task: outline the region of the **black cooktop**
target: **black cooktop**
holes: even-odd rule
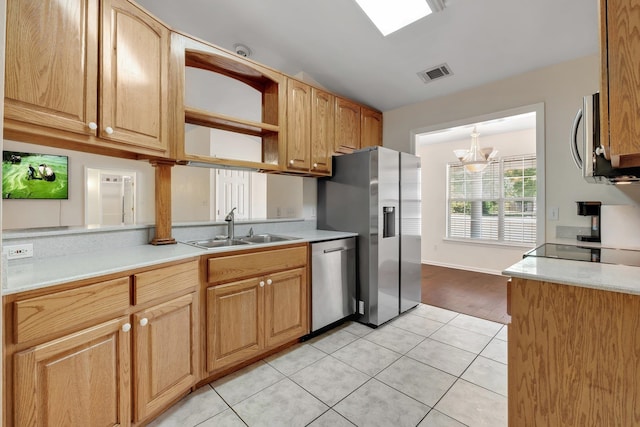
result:
[[[632,266],[640,266],[640,250],[634,250],[592,247],[573,245],[558,244],[546,243],[524,254],[524,257],[532,256],[537,257],[555,258],[569,260],[596,262]]]

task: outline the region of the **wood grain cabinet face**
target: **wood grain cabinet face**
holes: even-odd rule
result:
[[[264,321],[263,302],[263,282],[261,278],[251,278],[249,279],[207,288],[207,371],[211,372],[220,368],[234,364],[250,358],[259,353],[264,347],[263,325]]]
[[[601,142],[605,147],[614,167],[633,167],[640,166],[640,96],[640,36],[640,0],[600,0],[601,34],[601,55],[602,65],[600,98],[601,126]]]
[[[340,97],[336,97],[335,106],[335,140],[334,151],[338,153],[349,153],[360,148],[360,105]]]
[[[287,148],[286,165],[287,169],[292,170],[308,171],[310,167],[311,127],[311,87],[305,84],[292,79],[288,79],[287,86]]]
[[[5,132],[16,139],[74,149],[79,146],[91,152],[91,146],[162,156],[168,154],[167,131],[169,30],[127,0],[42,0],[7,0],[7,43],[5,89]],[[25,125],[39,125],[33,129]]]
[[[163,151],[167,149],[166,133],[167,124],[169,40],[170,36],[169,30],[126,0],[102,0],[102,38],[100,109],[100,137],[129,144]]]
[[[266,277],[265,314],[265,322],[266,344],[269,347],[284,343],[301,336],[308,332],[308,322],[306,268],[298,269],[272,274]]]
[[[335,97],[327,92],[312,88],[311,107],[311,171],[320,174],[330,175],[332,171],[332,154],[335,135],[334,129],[335,103]]]
[[[382,114],[376,111],[370,110],[363,107],[361,110],[361,148],[376,146],[382,146]]]
[[[89,135],[94,132],[87,127],[90,122],[97,122],[98,44],[98,0],[67,0],[63,2],[56,0],[7,0],[5,98],[5,118]]]
[[[136,398],[134,406],[135,420],[140,421],[155,411],[160,410],[190,388],[197,381],[198,329],[196,294],[188,294],[137,313],[133,315],[134,345],[134,385]]]
[[[269,250],[250,253],[210,258],[208,264],[209,283],[220,283],[206,290],[206,328],[207,332],[206,369],[209,373],[243,362],[278,346],[292,341],[308,333],[308,313],[307,249],[305,245],[290,248]],[[255,274],[251,277],[247,277],[246,268]]]
[[[122,327],[128,324],[128,317],[122,317],[14,354],[14,425],[24,427],[37,426],[130,426],[130,332],[124,332]]]

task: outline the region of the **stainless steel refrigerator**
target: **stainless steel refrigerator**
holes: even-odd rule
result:
[[[332,178],[318,180],[317,223],[319,229],[358,232],[357,304],[358,320],[363,323],[379,326],[418,304],[421,299],[421,243],[420,162],[418,157],[381,147],[372,147],[334,158]]]

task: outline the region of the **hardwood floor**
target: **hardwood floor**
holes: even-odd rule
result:
[[[511,320],[506,311],[506,277],[463,270],[423,264],[422,269],[422,302],[428,304],[477,317],[505,324]]]

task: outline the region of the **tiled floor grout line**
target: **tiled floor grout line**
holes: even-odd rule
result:
[[[412,315],[417,317],[441,324],[436,329],[432,331],[426,336],[412,331],[403,327],[394,325],[391,322],[387,325],[407,333],[397,341],[401,347],[410,342],[410,334],[422,338],[414,345],[413,345],[405,351],[401,352],[391,348],[393,341],[385,340],[385,335],[382,335],[380,342],[385,342],[389,347],[374,341],[367,337],[375,332],[379,328],[373,329],[362,335],[345,330],[350,326],[340,326],[334,330],[336,332],[343,331],[356,338],[336,348],[330,347],[336,343],[341,344],[342,335],[339,339],[332,341],[326,341],[326,347],[331,349],[331,353],[313,345],[322,340],[321,339],[311,342],[314,339],[302,341],[300,346],[308,345],[323,355],[320,358],[307,365],[292,372],[286,373],[278,369],[275,364],[271,364],[275,359],[267,362],[267,358],[259,360],[256,364],[262,363],[283,376],[273,383],[261,388],[247,396],[243,396],[241,400],[234,404],[237,406],[267,389],[286,380],[294,384],[327,408],[320,414],[306,424],[307,426],[315,422],[330,412],[335,412],[332,417],[336,414],[351,425],[358,426],[340,412],[335,409],[335,407],[359,391],[373,380],[421,405],[425,405],[428,409],[422,418],[417,422],[416,426],[425,421],[433,411],[454,420],[462,425],[468,425],[450,414],[437,409],[436,407],[460,381],[469,384],[505,398],[502,394],[469,380],[462,378],[469,370],[473,364],[477,361],[480,356],[493,362],[508,366],[508,364],[490,357],[481,355],[495,340],[506,343],[509,341],[497,337],[507,325],[502,324],[493,335],[488,335],[477,330],[484,326],[480,323],[476,329],[461,327],[450,323],[464,313],[457,313],[454,317],[445,322],[426,316],[416,314]],[[327,357],[331,357],[335,361],[341,363],[366,376],[366,380],[361,384],[332,405],[327,404],[321,399],[301,384],[295,381],[292,377],[304,370],[326,359]],[[376,377],[405,357],[413,361],[437,371],[448,375],[455,378],[451,384],[437,399],[433,405],[427,404],[408,394],[411,390],[404,392]],[[408,354],[428,340],[439,343],[463,351],[474,354],[471,360],[462,371],[459,375],[456,375],[417,359]],[[392,352],[399,357],[381,367],[375,365],[371,366],[377,371],[372,375],[364,371],[358,366],[353,366],[349,363],[338,358],[334,354],[348,346],[358,342],[359,340],[363,340]],[[489,338],[488,342],[478,351],[471,351],[439,340],[431,337],[446,326],[450,326],[471,333],[484,336]],[[248,426],[248,422],[244,420],[236,410],[216,389],[213,385],[215,381],[207,384],[221,400],[225,404],[226,408],[210,417],[197,423],[192,427],[197,427],[226,412],[229,408],[243,425]],[[501,358],[500,353],[494,353],[498,350],[493,348],[494,355]],[[406,327],[414,327],[409,322]],[[475,326],[471,323],[467,323],[467,326]],[[493,323],[500,324],[500,322],[488,321]],[[286,365],[281,365],[281,369],[284,369]],[[424,329],[430,328],[425,325]],[[403,341],[403,337],[408,337]],[[487,319],[476,318],[482,320]]]

